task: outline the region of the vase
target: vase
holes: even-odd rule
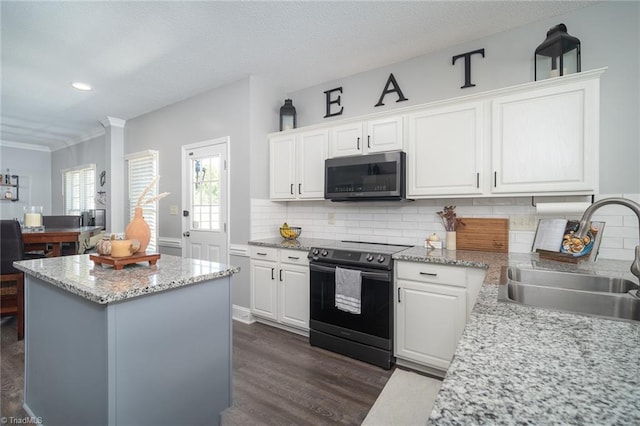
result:
[[[143,209],[140,207],[136,207],[132,221],[128,224],[125,230],[125,238],[129,240],[137,240],[141,243],[138,252],[144,253],[145,252],[150,240],[150,228],[143,216]]]
[[[456,250],[456,232],[454,231],[447,231],[446,234],[446,241],[445,245],[447,250]]]

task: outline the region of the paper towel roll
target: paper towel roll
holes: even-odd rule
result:
[[[551,202],[547,203],[536,203],[536,213],[539,215],[550,215],[552,214],[565,216],[568,215],[582,215],[587,208],[592,204],[588,202]]]

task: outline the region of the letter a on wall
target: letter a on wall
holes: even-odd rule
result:
[[[393,74],[391,73],[388,79],[384,89],[381,95],[377,104],[375,104],[375,107],[382,106],[384,105],[383,100],[386,95],[390,93],[397,93],[398,97],[397,102],[406,101],[408,100],[403,94]]]

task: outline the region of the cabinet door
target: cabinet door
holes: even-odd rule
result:
[[[309,270],[308,266],[281,264],[281,268],[279,272],[280,302],[280,322],[307,330],[309,326]]]
[[[370,153],[397,150],[403,150],[403,116],[395,116],[372,120],[367,121],[367,134],[364,143],[366,152]]]
[[[292,135],[282,136],[270,139],[270,157],[269,161],[270,185],[270,198],[278,200],[295,199],[295,160],[295,150],[296,134]]]
[[[324,199],[324,188],[325,166],[324,160],[328,157],[328,133],[326,129],[302,133],[298,136],[297,149],[297,166],[298,184],[296,189],[298,198],[303,199]]]
[[[474,102],[445,107],[432,108],[409,115],[408,120],[409,130],[407,152],[407,196],[412,197],[442,195],[462,195],[482,193],[481,180],[483,137],[483,102]]]
[[[595,79],[547,88],[543,88],[501,97],[494,99],[492,107],[492,161],[494,172],[492,193],[588,193],[597,192],[598,186],[599,80]]]
[[[448,368],[465,325],[466,317],[466,290],[461,288],[432,284],[419,283],[410,281],[398,280],[396,295],[396,356],[429,366],[445,370]]]
[[[251,311],[254,315],[275,320],[277,319],[277,283],[276,279],[277,269],[277,264],[274,262],[256,260],[251,259],[251,270],[250,284],[251,288]]]
[[[333,127],[329,130],[330,140],[330,157],[336,157],[354,155],[363,153],[363,142],[362,138],[363,134],[363,122],[355,122]]]

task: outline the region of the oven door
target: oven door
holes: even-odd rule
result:
[[[392,271],[360,268],[350,268],[360,270],[362,277],[361,304],[361,314],[355,314],[339,310],[335,305],[335,265],[320,264],[312,261],[310,265],[310,328],[319,331],[384,349],[392,349],[392,341],[393,313],[392,309],[393,275]]]

